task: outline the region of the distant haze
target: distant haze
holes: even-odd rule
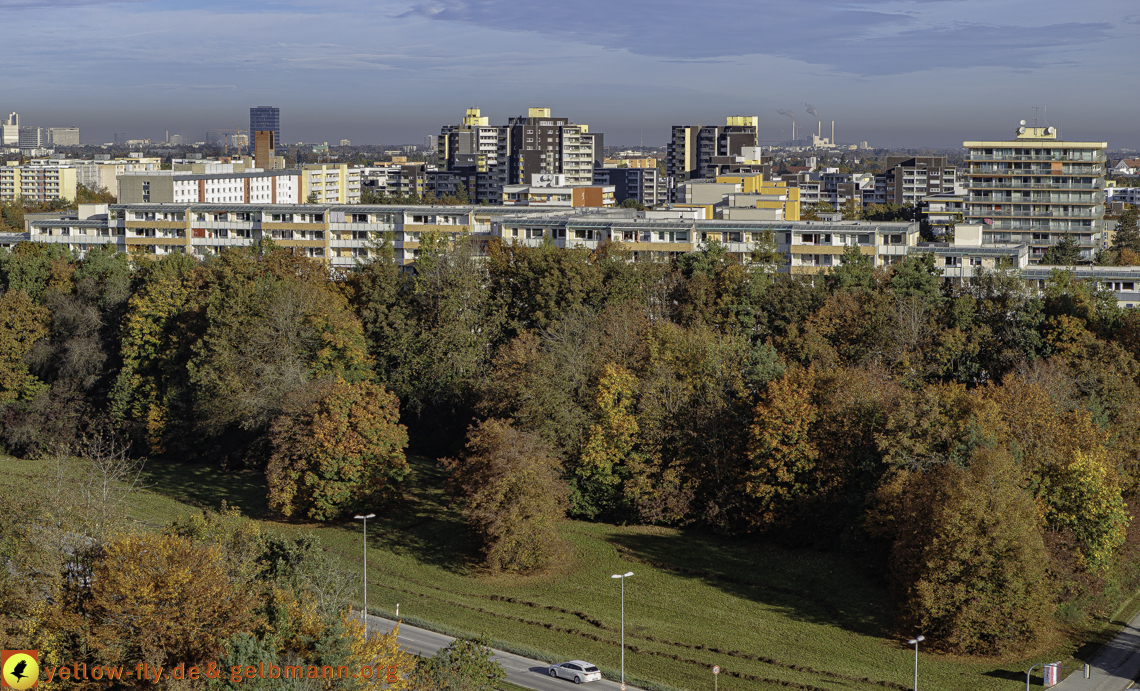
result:
[[[497,125],[538,105],[604,133],[610,145],[663,145],[673,124],[722,124],[725,115],[758,115],[762,141],[790,139],[792,118],[802,136],[816,131],[819,120],[827,137],[834,119],[838,142],[900,147],[953,147],[965,139],[1009,138],[1018,120],[1037,118],[1059,127],[1064,138],[1108,141],[1110,148],[1140,148],[1140,70],[1135,67],[1140,41],[1140,7],[1132,0],[1095,0],[1081,3],[1008,0],[818,0],[810,3],[725,0],[568,0],[560,4],[531,0],[219,1],[0,0],[7,58],[0,72],[0,117],[19,111],[23,125],[80,126],[83,143],[111,141],[116,131],[133,138],[163,139],[167,131],[200,141],[208,129],[246,129],[249,106],[278,105],[284,142],[420,143],[475,105]]]

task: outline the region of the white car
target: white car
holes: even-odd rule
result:
[[[601,680],[602,676],[598,668],[590,663],[580,660],[573,660],[559,664],[556,663],[549,666],[548,671],[550,677],[570,679],[576,684]]]

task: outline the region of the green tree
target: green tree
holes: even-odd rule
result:
[[[451,472],[451,491],[463,497],[463,513],[468,523],[481,542],[485,563],[492,570],[531,571],[551,564],[563,548],[555,527],[566,511],[566,488],[560,477],[560,467],[548,446],[534,433],[518,430],[510,420],[489,419],[469,428],[465,453],[460,459],[444,459],[441,464]]]
[[[1140,230],[1137,219],[1138,215],[1135,207],[1129,207],[1122,214],[1116,227],[1113,241],[1110,251],[1118,257],[1117,265],[1134,265],[1140,258]]]
[[[288,516],[299,514],[317,520],[330,520],[351,511],[383,501],[409,469],[403,452],[408,442],[406,428],[398,423],[399,407],[396,397],[379,386],[366,381],[350,383],[341,380],[331,384],[313,386],[294,392],[286,402],[284,413],[273,422],[270,432],[273,453],[267,468],[270,507]]]
[[[905,298],[917,296],[927,301],[937,302],[941,300],[940,282],[942,271],[936,267],[934,253],[926,253],[919,255],[909,255],[901,262],[893,266],[889,280],[889,287],[896,297]]]
[[[1044,265],[1063,266],[1069,266],[1076,265],[1080,260],[1081,249],[1074,235],[1066,233],[1058,243],[1051,245],[1043,256],[1040,263]]]
[[[315,191],[311,191],[307,196],[305,202],[307,204],[314,204],[318,203],[318,196]]]
[[[31,300],[40,302],[47,291],[52,290],[62,293],[70,293],[73,287],[74,255],[65,244],[22,242],[9,251],[0,250],[0,288],[24,291]]]
[[[505,679],[506,673],[498,662],[491,659],[493,654],[489,640],[484,635],[473,639],[459,638],[440,650],[431,658],[418,662],[409,686],[410,691],[494,691],[499,681]]]
[[[846,290],[853,290],[870,293],[876,286],[875,273],[872,256],[863,253],[858,246],[847,246],[840,258],[840,264],[830,270],[826,278],[828,288],[834,292]]]

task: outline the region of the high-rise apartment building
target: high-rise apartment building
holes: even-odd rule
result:
[[[875,190],[873,202],[906,205],[915,205],[928,195],[956,193],[959,172],[956,167],[947,165],[945,156],[908,157],[904,156],[887,156],[886,170],[875,175]]]
[[[727,116],[725,126],[673,126],[666,156],[666,173],[674,189],[690,179],[712,177],[729,171],[722,168],[720,164],[727,164],[743,154],[745,148],[756,148],[758,141],[758,118],[754,116]]]
[[[503,184],[531,184],[533,174],[564,175],[567,186],[593,185],[593,168],[601,166],[603,159],[603,134],[589,132],[588,125],[574,124],[564,117],[553,117],[549,108],[530,108],[526,117],[519,116],[510,119],[498,153],[498,167]]]
[[[619,205],[627,199],[633,199],[646,206],[654,206],[667,202],[666,191],[656,167],[607,167],[594,169],[594,185],[599,186],[614,186],[614,202]]]
[[[42,202],[61,200],[75,200],[77,190],[76,169],[66,166],[8,166],[0,167],[0,201],[10,201],[17,198],[33,201]]]
[[[505,173],[499,166],[499,153],[506,136],[507,128],[489,125],[489,119],[481,114],[479,108],[468,108],[460,124],[444,126],[433,147],[441,170],[452,175],[439,176],[434,190],[437,194],[448,193],[460,182],[464,184],[470,198],[476,202],[500,203]]]
[[[1081,246],[1083,259],[1091,259],[1100,243],[1104,229],[1104,196],[1107,142],[1061,141],[1055,127],[1022,125],[1017,128],[1015,140],[966,141],[963,146],[968,149],[967,196],[964,213],[965,224],[982,224],[982,244],[1025,243],[1030,246],[1030,261],[1039,262],[1050,246],[1069,236]]]
[[[258,131],[269,130],[273,131],[275,144],[279,146],[282,142],[280,128],[280,108],[269,106],[259,106],[250,109],[250,118],[249,135],[250,139],[254,139],[254,133]]]
[[[486,172],[496,167],[498,162],[499,137],[503,128],[489,125],[489,118],[481,115],[480,108],[469,108],[460,124],[444,126],[436,140],[435,149],[440,166],[446,170],[475,166],[480,172]]]

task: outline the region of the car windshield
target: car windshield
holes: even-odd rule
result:
[[[584,670],[584,671],[589,672],[597,672],[598,668],[595,666],[587,666]]]

